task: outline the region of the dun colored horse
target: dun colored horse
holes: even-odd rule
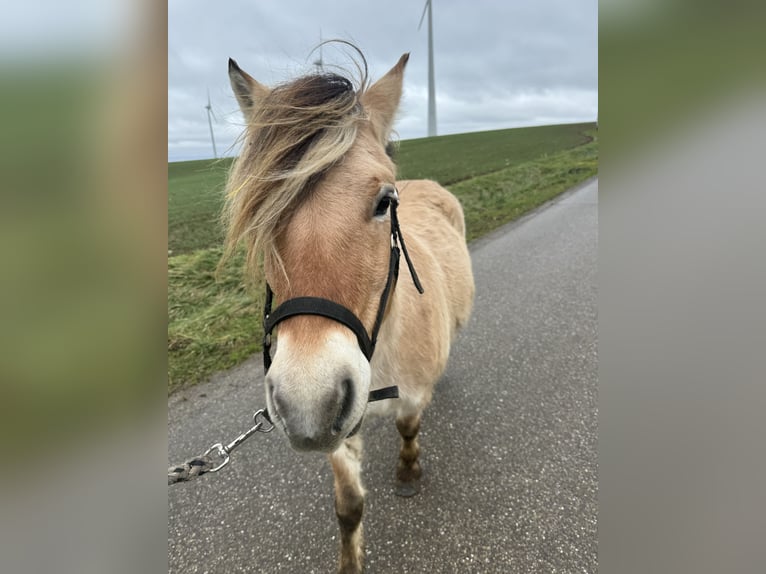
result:
[[[396,493],[404,497],[418,493],[420,474],[418,435],[422,412],[431,400],[435,384],[443,373],[455,333],[469,318],[474,292],[472,269],[466,245],[463,211],[456,197],[433,181],[395,181],[396,168],[386,150],[402,91],[403,73],[410,54],[405,54],[387,74],[370,86],[365,74],[358,88],[344,76],[324,73],[305,76],[269,90],[229,60],[230,81],[247,123],[242,150],[230,173],[225,212],[228,254],[244,242],[250,274],[255,273],[262,258],[270,298],[283,302],[266,320],[267,330],[279,336],[272,362],[267,340],[265,389],[268,413],[295,450],[327,452],[334,473],[335,507],[341,535],[339,572],[361,572],[363,565],[362,518],[365,492],[360,479],[362,441],[358,432],[365,414],[394,414],[402,442],[396,474]],[[398,397],[368,405],[368,393],[392,385],[398,386]],[[397,281],[400,247],[410,271]]]

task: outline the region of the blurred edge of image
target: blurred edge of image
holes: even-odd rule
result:
[[[766,6],[758,2],[617,1],[600,3],[599,40],[599,134],[601,142],[599,232],[599,565],[603,572],[746,572],[758,570],[759,536],[766,528],[761,490],[765,467],[762,452],[766,336],[766,266],[763,216],[766,186],[763,168],[766,125],[766,69],[763,65]]]
[[[166,246],[166,92],[166,5],[147,2],[78,0],[64,3],[40,0],[5,6],[0,32],[0,165],[3,175],[0,203],[0,425],[5,465],[0,480],[0,554],[8,572],[162,572],[166,565],[165,486],[161,473],[166,465],[165,410]]]

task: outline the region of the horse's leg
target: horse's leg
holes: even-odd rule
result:
[[[420,413],[414,414],[400,414],[396,420],[396,425],[402,440],[398,464],[397,465],[395,494],[404,497],[409,497],[418,493],[420,489],[419,481],[422,471],[419,459],[420,450],[417,438],[420,426]]]
[[[334,475],[335,508],[340,530],[341,543],[339,573],[344,574],[357,574],[362,572],[363,562],[363,549],[362,518],[364,506],[364,490],[362,486],[360,474],[362,442],[359,435],[345,441],[340,448],[330,455],[330,460]]]

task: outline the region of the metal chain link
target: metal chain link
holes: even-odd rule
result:
[[[253,414],[254,426],[237,437],[231,442],[225,446],[221,443],[214,444],[201,456],[193,458],[180,465],[175,465],[168,468],[168,485],[188,481],[209,472],[217,472],[229,463],[231,452],[256,432],[268,433],[275,429],[265,409],[260,409]],[[214,460],[211,454],[215,452],[219,460]]]

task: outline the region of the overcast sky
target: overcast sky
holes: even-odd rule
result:
[[[373,81],[386,72],[404,52],[412,53],[405,74],[404,94],[395,128],[401,140],[427,136],[427,20],[417,31],[425,0],[275,0],[211,2],[207,0],[170,0],[168,6],[168,155],[170,161],[213,157],[206,112],[207,89],[217,121],[213,125],[219,156],[236,154],[235,139],[242,129],[243,120],[228,83],[227,61],[230,56],[259,81],[271,86],[299,75],[314,70],[312,50],[322,39],[339,38],[354,42],[365,54]],[[596,120],[598,104],[598,0],[433,0],[433,15],[438,134]],[[338,50],[324,49],[324,61],[349,65]]]

